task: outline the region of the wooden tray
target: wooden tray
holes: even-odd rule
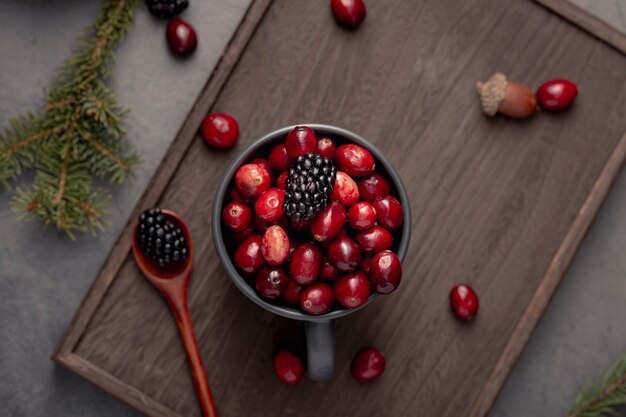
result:
[[[130,220],[145,208],[156,205],[173,209],[187,219],[196,244],[195,272],[190,289],[191,310],[211,384],[222,416],[360,416],[383,415],[478,416],[486,414],[547,305],[626,156],[626,37],[563,0],[522,1],[480,0],[368,1],[368,19],[356,33],[335,26],[326,3],[282,0],[255,0]],[[279,338],[299,333],[297,323],[270,315],[246,299],[229,281],[218,262],[210,235],[210,216],[215,188],[227,163],[238,151],[267,131],[298,122],[320,122],[348,128],[373,141],[397,167],[412,197],[413,232],[402,289],[338,323],[337,376],[324,384],[306,381],[295,387],[281,386],[272,373],[270,357]],[[131,231],[129,222],[54,354],[55,360],[150,416],[200,416],[195,394],[176,327],[161,297],[139,273],[129,254]],[[497,71],[507,72],[511,79],[534,87],[556,76],[575,80],[581,88],[575,107],[561,114],[542,113],[527,121],[486,118],[480,113],[473,84]],[[234,114],[242,127],[241,143],[231,152],[207,150],[195,132],[209,109]],[[348,376],[349,361],[358,348],[371,344],[382,348],[388,356],[388,370],[378,382],[367,385],[357,383]],[[481,311],[474,323],[461,324],[450,315],[447,297],[450,287],[457,281],[469,281],[481,295]]]

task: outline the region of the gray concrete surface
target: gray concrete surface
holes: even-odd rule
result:
[[[51,362],[49,356],[100,267],[129,214],[160,161],[250,0],[193,0],[184,16],[197,27],[200,38],[199,49],[190,61],[178,61],[169,55],[164,42],[164,26],[141,11],[132,32],[116,58],[116,87],[122,104],[132,109],[128,122],[128,136],[145,161],[135,172],[135,178],[113,191],[114,201],[108,233],[96,238],[82,236],[75,243],[53,230],[42,232],[38,222],[19,223],[10,209],[6,192],[0,198],[0,400],[0,417],[71,417],[140,416],[137,412]],[[626,255],[626,175],[621,175],[575,261],[491,413],[491,417],[552,416],[562,415],[579,387],[609,366],[626,348]],[[69,54],[77,33],[96,15],[99,2],[94,0],[1,0],[0,8],[0,127],[12,117],[32,109],[41,102],[42,91],[48,85],[54,70]],[[626,0],[573,0],[626,32]]]

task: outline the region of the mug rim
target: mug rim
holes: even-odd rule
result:
[[[230,184],[239,166],[258,150],[269,143],[286,136],[295,126],[306,126],[314,130],[318,136],[332,135],[340,136],[369,150],[375,158],[383,167],[396,189],[403,208],[403,222],[400,241],[398,245],[397,255],[402,262],[408,250],[411,234],[411,214],[409,198],[404,185],[397,171],[377,147],[355,133],[339,127],[323,124],[302,123],[284,127],[268,133],[256,140],[241,152],[230,162],[220,183],[213,200],[212,223],[212,232],[215,248],[222,265],[230,279],[241,292],[249,299],[262,308],[280,316],[292,319],[313,322],[324,322],[346,316],[364,308],[377,298],[377,294],[373,293],[363,305],[355,309],[337,310],[321,315],[308,315],[293,308],[273,304],[262,299],[237,270],[227,252],[222,233],[221,213],[224,205],[224,200]]]

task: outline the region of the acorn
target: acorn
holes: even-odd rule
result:
[[[485,82],[477,82],[476,87],[481,99],[481,107],[484,113],[489,116],[493,116],[500,113],[513,118],[523,119],[529,117],[535,113],[537,109],[537,103],[535,95],[532,91],[523,85],[508,81],[505,75],[501,73],[496,73]]]

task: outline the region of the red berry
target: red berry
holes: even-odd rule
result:
[[[281,173],[276,180],[275,185],[276,188],[283,190],[285,190],[286,186],[286,182],[288,177],[288,172],[286,171],[282,173]]]
[[[332,139],[328,138],[320,138],[317,143],[317,152],[321,155],[330,159],[334,159],[335,154],[336,150],[336,145]]]
[[[449,296],[451,308],[458,319],[468,320],[472,319],[477,313],[479,306],[479,301],[477,296],[473,289],[468,285],[464,284],[453,286]]]
[[[347,207],[351,206],[359,200],[359,193],[357,184],[349,175],[341,171],[337,171],[334,187],[330,197],[332,201],[336,201]]]
[[[347,220],[349,225],[353,228],[357,230],[364,230],[368,229],[373,226],[376,222],[376,211],[373,206],[369,203],[365,202],[358,202],[348,209]]]
[[[376,225],[364,231],[359,232],[355,235],[355,239],[361,249],[362,252],[372,254],[388,249],[392,246],[393,238],[388,230]]]
[[[325,283],[319,283],[306,288],[300,293],[300,306],[307,314],[318,315],[326,313],[332,309],[334,302],[334,295],[332,287]]]
[[[346,210],[344,206],[336,202],[331,202],[325,209],[316,215],[311,225],[311,232],[316,240],[320,242],[324,242],[329,241],[337,237],[344,228],[346,220]]]
[[[252,210],[247,206],[238,202],[231,202],[225,206],[222,212],[222,218],[225,225],[234,232],[242,232],[248,228],[252,221]]]
[[[403,222],[403,211],[402,206],[398,200],[394,197],[389,195],[385,196],[379,195],[375,199],[372,204],[376,211],[378,223],[389,230],[395,230],[401,226]]]
[[[331,10],[337,22],[346,29],[354,30],[362,23],[366,16],[366,9],[362,0],[331,0]]]
[[[270,265],[276,266],[285,263],[289,257],[290,243],[288,236],[284,229],[278,225],[273,225],[268,228],[263,237],[262,242],[262,254],[266,262]]]
[[[261,195],[257,200],[255,204],[255,214],[263,220],[270,222],[276,221],[283,216],[283,211],[282,207],[283,205],[285,192],[283,190],[275,188],[270,188]]]
[[[235,183],[238,189],[244,197],[251,198],[259,197],[265,191],[270,188],[271,182],[270,174],[263,166],[256,164],[245,164],[239,168],[235,176]]]
[[[317,148],[317,139],[314,131],[308,127],[304,126],[297,126],[289,133],[285,141],[285,145],[288,155],[292,159],[294,159],[301,155],[308,153],[314,153]]]
[[[303,377],[305,373],[303,363],[297,356],[290,352],[282,350],[275,354],[273,361],[274,370],[279,380],[284,384],[293,385],[297,384]]]
[[[361,261],[360,268],[363,272],[369,275],[369,274],[371,270],[372,257],[363,256]]]
[[[339,271],[336,266],[332,263],[328,257],[324,257],[324,259],[319,279],[326,281],[331,281],[335,279],[339,273]]]
[[[290,276],[300,285],[309,285],[316,281],[320,273],[323,259],[321,249],[313,243],[304,243],[297,246],[290,258],[289,267]]]
[[[283,299],[288,303],[294,305],[299,305],[299,300],[300,294],[303,288],[303,287],[293,280],[289,280],[289,282],[282,294]]]
[[[369,151],[361,146],[353,144],[345,144],[347,145],[342,145],[336,150],[335,159],[339,170],[343,171],[353,177],[360,177],[368,175],[372,173],[375,167],[375,162],[373,157]]]
[[[541,108],[548,111],[556,111],[563,110],[571,106],[577,97],[578,91],[576,84],[570,81],[563,79],[556,79],[547,82],[540,86],[536,93],[537,101]]]
[[[292,230],[296,232],[305,232],[309,231],[312,223],[312,219],[305,219],[303,218],[297,219],[294,216],[290,217],[290,225]]]
[[[258,235],[253,235],[240,244],[236,251],[235,250],[234,261],[235,265],[244,273],[251,274],[258,272],[263,266],[265,262],[261,252],[262,241],[262,237]]]
[[[370,295],[370,283],[363,272],[354,272],[339,276],[334,285],[335,297],[340,304],[349,309],[361,307],[366,302]]]
[[[181,18],[173,18],[168,23],[166,30],[166,38],[171,51],[181,56],[187,56],[191,54],[196,50],[197,44],[197,37],[194,28],[187,22]]]
[[[239,137],[239,129],[237,121],[229,115],[222,113],[213,113],[207,115],[202,122],[201,133],[205,142],[212,147],[225,149],[234,146]]]
[[[286,272],[280,268],[276,268],[264,267],[257,275],[255,282],[255,286],[260,295],[266,299],[275,300],[279,299],[284,291],[287,287],[290,281]]]
[[[384,372],[386,361],[382,352],[374,348],[368,347],[369,348],[364,348],[357,353],[354,358],[351,365],[351,373],[354,378],[360,381],[367,382],[374,380],[380,376]]]
[[[290,159],[285,146],[283,143],[281,143],[273,147],[269,155],[269,162],[272,168],[278,171],[284,171],[288,170],[290,163]]]
[[[361,259],[361,254],[359,246],[354,241],[348,237],[339,237],[328,246],[327,252],[329,258],[337,268],[339,271],[346,272],[354,271],[359,266]]]
[[[370,266],[369,278],[376,292],[380,294],[389,294],[396,290],[400,284],[402,275],[402,266],[400,261],[396,254],[388,250],[386,250],[379,253],[373,257]]]
[[[359,180],[358,185],[360,196],[360,200],[372,203],[378,195],[386,195],[390,194],[391,190],[389,185],[383,176],[377,173],[373,173],[366,177]]]

